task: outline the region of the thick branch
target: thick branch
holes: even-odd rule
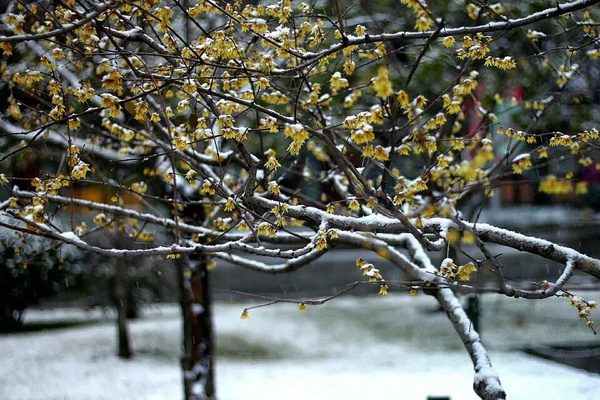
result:
[[[484,400],[492,400],[505,399],[506,395],[496,372],[493,368],[487,352],[482,344],[478,333],[474,330],[470,321],[451,289],[447,288],[443,288],[436,291],[435,297],[443,308],[464,345],[472,361],[475,372],[473,387],[476,393]]]
[[[572,2],[558,5],[518,19],[510,19],[498,22],[490,22],[486,24],[468,27],[448,28],[441,29],[437,37],[443,37],[481,33],[505,31],[524,26],[566,14],[589,7],[600,2],[600,0],[579,0]],[[435,34],[435,31],[426,31],[422,32],[408,31],[395,32],[397,33],[374,35],[367,35],[358,37],[354,36],[348,36],[347,42],[334,45],[327,49],[318,53],[306,53],[315,58],[321,58],[339,51],[348,46],[387,41],[419,39],[426,39]]]
[[[565,264],[570,260],[575,264],[575,268],[600,279],[600,261],[567,247],[561,246],[553,243],[549,241],[521,234],[508,230],[481,223],[473,224],[467,222],[463,222],[469,229],[473,229],[473,231],[482,241],[499,244],[536,255]],[[449,228],[459,229],[458,225],[449,219],[433,218],[428,220],[424,220],[424,230],[431,232],[447,232]]]

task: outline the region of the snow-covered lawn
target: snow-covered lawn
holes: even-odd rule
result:
[[[277,305],[250,311],[250,320],[240,320],[240,313],[249,303],[217,303],[215,313],[218,340],[217,385],[220,400],[423,399],[430,395],[445,395],[457,400],[476,398],[472,391],[472,366],[444,314],[434,312],[435,300],[423,295],[413,297],[392,295],[342,298],[299,314],[292,305]],[[130,362],[116,358],[116,328],[111,315],[75,310],[29,311],[26,317],[28,322],[85,321],[89,322],[75,327],[0,336],[0,400],[181,399],[181,375],[179,367],[180,321],[176,304],[145,308],[143,318],[131,323],[132,340],[136,354]],[[551,343],[598,342],[563,299],[539,302],[508,301],[491,296],[483,298],[483,337],[491,351],[492,360],[511,399],[597,399],[600,376],[535,358],[513,350],[522,345]]]

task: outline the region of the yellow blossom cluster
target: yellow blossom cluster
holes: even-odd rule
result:
[[[493,66],[503,70],[512,69],[517,67],[516,63],[512,57],[508,56],[503,58],[495,57],[488,56],[485,61],[484,66]]]
[[[286,124],[284,128],[284,137],[292,139],[292,143],[289,145],[287,150],[294,155],[298,155],[302,146],[309,138],[309,134],[305,128],[302,124]]]
[[[562,293],[562,297],[569,299],[571,306],[577,309],[578,318],[586,321],[586,326],[593,330],[594,330],[594,323],[591,319],[591,311],[597,308],[597,302],[593,301],[587,301],[582,298],[578,296],[575,296],[567,292]]]
[[[465,59],[470,58],[476,60],[484,59],[490,51],[488,44],[492,38],[488,36],[479,33],[472,37],[470,36],[463,36],[462,47],[457,50],[457,57],[460,59]]]
[[[442,261],[439,271],[441,275],[449,279],[453,279],[457,277],[462,281],[469,281],[472,273],[477,271],[477,267],[474,263],[470,262],[460,266],[457,266],[452,258],[447,258]]]
[[[571,181],[566,179],[561,179],[553,175],[547,175],[540,183],[539,188],[540,192],[551,194],[567,194],[573,192],[573,185]]]
[[[389,78],[389,72],[387,68],[383,66],[378,68],[377,76],[371,81],[371,86],[375,92],[377,96],[384,99],[393,94],[393,89],[392,84]]]
[[[505,74],[493,69],[476,70],[484,65],[506,70],[518,67],[512,56],[493,57],[491,52],[507,38],[497,24],[505,24],[501,4],[464,1],[458,18],[478,20],[469,27],[457,29],[455,16],[437,19],[443,9],[424,0],[400,0],[412,13],[406,33],[389,36],[353,21],[357,11],[347,8],[340,24],[309,3],[284,0],[263,3],[203,0],[177,8],[160,0],[106,3],[107,10],[86,22],[73,0],[41,10],[33,4],[18,3],[4,18],[11,35],[42,34],[60,26],[68,28],[57,35],[14,45],[0,42],[5,58],[16,52],[20,63],[1,63],[0,72],[8,92],[4,113],[7,136],[26,161],[42,145],[60,141],[67,150],[57,174],[40,175],[31,182],[38,195],[32,202],[11,200],[11,206],[22,205],[25,216],[39,222],[46,221],[44,194],[58,194],[77,181],[73,192],[108,179],[91,166],[108,164],[94,158],[123,158],[126,162],[113,163],[119,177],[122,169],[134,198],[164,198],[175,218],[191,224],[187,206],[200,204],[207,220],[192,222],[222,232],[236,227],[268,239],[287,226],[301,226],[304,222],[291,205],[316,206],[331,214],[351,216],[403,211],[418,230],[424,228],[426,217],[458,218],[458,203],[468,191],[480,190],[490,196],[507,164],[519,175],[532,168],[534,161],[549,157],[550,149],[572,157],[585,167],[593,167],[597,159],[592,141],[599,137],[596,129],[574,134],[534,132],[539,127],[524,128],[521,120],[533,115],[520,109],[516,97],[502,108],[505,83],[493,81]],[[545,73],[552,74],[561,88],[600,56],[595,42],[587,39],[585,47],[545,53]],[[540,191],[551,194],[587,193],[587,183],[549,175],[540,182]],[[100,213],[93,219],[99,229],[125,229],[140,241],[154,240],[142,225],[121,223]],[[569,15],[570,35],[597,36],[592,15],[579,12]],[[478,268],[472,262],[460,266],[447,258],[440,268],[441,277],[467,281]],[[310,246],[323,251],[340,235],[337,230],[322,228],[312,234]],[[389,288],[376,267],[363,260],[356,263],[385,296]],[[543,100],[523,100],[523,107],[541,117],[559,97],[553,93]],[[476,231],[450,228],[445,239],[451,244],[477,242]],[[496,132],[510,138],[509,158],[493,152],[492,136]],[[520,128],[496,129],[497,119],[518,114]],[[532,57],[519,51],[519,66],[542,61],[540,54]],[[311,185],[321,185],[335,192],[314,199]],[[136,160],[145,165],[142,179],[127,169]],[[173,185],[172,192],[145,194],[163,182]],[[273,202],[258,214],[262,207],[248,207],[248,199]],[[529,29],[528,42],[542,41],[546,34]],[[578,94],[572,105],[584,106],[587,94]],[[558,44],[560,40],[550,24],[542,25]],[[522,154],[526,144],[543,144],[549,147],[531,147],[531,154]],[[116,193],[111,201],[123,206],[124,197]],[[177,29],[185,21],[187,36]],[[314,213],[324,219],[340,217]],[[303,186],[287,184],[296,178]],[[85,231],[85,225],[79,225],[78,235]],[[390,197],[397,209],[391,211]],[[200,244],[205,236],[195,235]]]
[[[375,282],[379,281],[385,283],[381,274],[379,270],[372,264],[368,262],[362,258],[358,258],[356,261],[356,266],[363,272],[363,276],[367,276],[369,282]],[[380,294],[387,294],[387,289],[384,293]]]
[[[415,24],[415,28],[419,31],[426,31],[430,29],[434,23],[425,0],[401,0],[401,3],[405,5],[411,9],[414,13],[416,18]]]
[[[277,235],[277,231],[274,226],[270,223],[265,221],[266,222],[263,222],[259,223],[256,229],[257,233],[260,235],[271,237],[276,237]]]
[[[529,154],[522,154],[514,159],[511,165],[513,172],[517,174],[521,174],[528,169],[533,165]]]
[[[348,87],[349,85],[348,80],[342,77],[340,72],[336,72],[331,75],[330,82],[331,95],[336,95],[340,90]]]

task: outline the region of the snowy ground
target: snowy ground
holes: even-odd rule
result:
[[[307,313],[299,314],[292,305],[279,305],[253,310],[248,320],[240,320],[240,313],[248,303],[217,303],[215,313],[218,340],[217,385],[220,400],[423,399],[431,395],[445,395],[457,400],[476,398],[472,391],[472,367],[444,314],[431,312],[435,309],[435,300],[423,295],[415,297],[390,295],[386,298],[379,296],[341,298],[321,307],[309,307]],[[181,374],[179,369],[180,325],[177,305],[146,308],[143,318],[131,323],[135,359],[123,362],[114,356],[116,329],[111,315],[73,310],[29,311],[27,322],[39,324],[61,321],[79,321],[87,323],[73,327],[0,336],[0,400],[20,400],[181,399]],[[576,316],[566,299],[537,302],[512,301],[490,296],[483,298],[483,337],[491,351],[492,360],[511,399],[597,399],[600,376],[535,358],[515,350],[521,346],[533,344],[599,342]]]

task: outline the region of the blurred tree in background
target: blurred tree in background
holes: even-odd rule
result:
[[[2,263],[0,270],[0,331],[8,331],[18,329],[21,325],[23,313],[26,308],[37,303],[42,299],[57,293],[75,281],[73,275],[65,265],[65,256],[69,261],[73,261],[72,257],[61,254],[61,250],[56,244],[52,245],[49,241],[33,237],[22,240],[13,232],[7,231],[0,236],[0,259]]]

